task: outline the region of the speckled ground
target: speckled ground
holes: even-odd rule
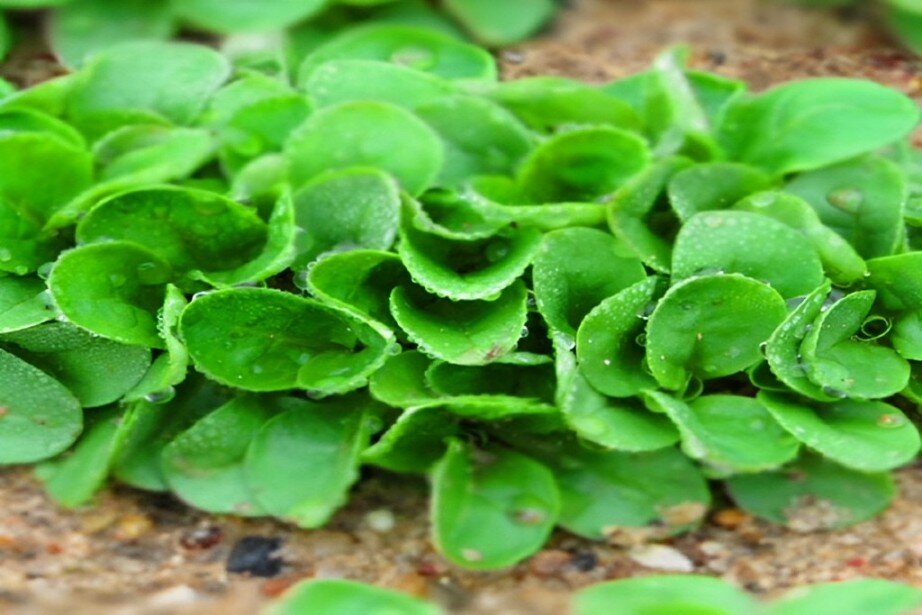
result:
[[[554,615],[565,612],[567,597],[574,589],[606,579],[666,570],[685,570],[721,576],[757,594],[772,594],[794,585],[873,575],[922,585],[922,465],[900,471],[901,497],[884,516],[843,532],[793,532],[761,523],[730,507],[719,510],[702,530],[655,548],[632,548],[592,543],[560,533],[534,558],[508,571],[478,574],[451,568],[434,551],[427,539],[425,484],[371,473],[349,505],[323,531],[296,531],[273,522],[209,516],[190,510],[172,498],[117,488],[102,493],[94,507],[68,512],[58,510],[24,469],[0,470],[0,612],[16,615],[66,612],[70,614],[219,613],[227,615],[255,613],[259,606],[302,578],[350,577],[429,597],[457,614]],[[557,74],[599,81],[641,70],[663,46],[682,41],[692,43],[694,65],[745,79],[757,90],[787,79],[820,75],[865,76],[919,96],[922,91],[918,62],[892,45],[857,12],[806,12],[774,0],[576,0],[546,36],[500,54],[505,75]],[[233,547],[245,535],[281,539],[281,548],[270,559],[281,571],[269,579],[225,572]],[[54,70],[53,59],[39,53],[21,53],[4,67],[3,73],[27,84]]]

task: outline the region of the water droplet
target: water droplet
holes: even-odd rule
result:
[[[463,559],[464,559],[470,562],[480,562],[483,558],[483,554],[478,550],[470,548],[463,548],[460,552]]]
[[[828,396],[841,399],[847,397],[847,393],[839,389],[829,386],[822,386],[822,392]]]
[[[127,278],[123,274],[117,273],[112,273],[108,275],[109,281],[113,288],[119,288],[125,285]]]
[[[152,404],[164,404],[172,400],[176,394],[175,387],[170,386],[164,389],[150,393],[144,396],[144,400]]]
[[[529,330],[527,326],[523,326],[520,332],[520,339],[528,337],[529,333]]]
[[[760,353],[763,357],[767,356],[767,352],[768,344],[767,342],[763,342],[761,343],[760,343],[758,348]]]
[[[767,192],[752,196],[750,199],[750,203],[755,207],[761,208],[770,206],[775,203],[776,199],[776,195],[773,193]]]
[[[12,252],[7,248],[0,248],[0,262],[9,262],[12,258]]]
[[[612,360],[610,359],[604,359],[602,363],[603,363],[604,366],[611,366],[612,362]]]
[[[308,280],[309,276],[309,270],[303,270],[295,273],[293,277],[293,282],[295,286],[301,290],[308,290],[309,288]]]
[[[36,274],[42,279],[46,279],[49,277],[54,264],[53,262],[46,262],[38,267]]]
[[[391,53],[390,60],[394,63],[420,70],[425,70],[434,66],[436,62],[436,58],[432,51],[423,47],[413,45],[410,45],[399,48]]]
[[[887,413],[881,415],[877,420],[877,424],[879,427],[892,429],[902,427],[908,422],[904,415],[896,413]]]
[[[645,333],[639,333],[635,338],[635,344],[636,344],[641,347],[645,347],[647,341],[647,337]]]
[[[164,265],[154,262],[146,262],[138,265],[137,270],[138,281],[141,285],[152,286],[166,283],[170,278],[170,271]]]
[[[485,249],[485,257],[489,262],[493,263],[503,259],[509,254],[509,245],[507,240],[503,239],[495,239],[488,244]]]
[[[254,374],[261,374],[265,371],[263,367],[257,364],[253,364],[251,367],[251,372]]]
[[[852,187],[847,187],[830,191],[826,196],[827,202],[834,207],[848,213],[856,213],[860,207],[864,199],[864,194],[860,189]]]

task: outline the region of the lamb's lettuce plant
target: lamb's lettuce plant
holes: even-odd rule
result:
[[[601,87],[547,77],[500,84],[492,56],[443,30],[395,19],[335,34],[316,23],[297,70],[274,71],[190,42],[131,41],[96,53],[76,72],[0,98],[0,368],[0,463],[36,463],[52,497],[66,506],[81,506],[110,478],[138,488],[172,493],[192,505],[215,513],[274,517],[307,529],[322,525],[344,504],[362,469],[425,476],[432,482],[432,541],[451,563],[482,570],[512,565],[539,549],[555,526],[592,540],[661,539],[692,529],[706,516],[717,480],[741,508],[778,523],[838,528],[867,519],[886,507],[895,492],[889,471],[914,460],[921,444],[914,420],[922,395],[922,301],[919,157],[906,142],[920,116],[913,101],[878,84],[842,79],[794,82],[754,95],[743,84],[684,68],[682,52],[667,52],[646,72]],[[455,1],[452,10],[475,21],[496,7]],[[187,20],[206,22],[208,2],[188,3]]]

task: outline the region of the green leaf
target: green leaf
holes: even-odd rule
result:
[[[62,313],[74,324],[107,338],[123,343],[162,348],[163,342],[157,329],[156,313],[164,301],[166,284],[172,277],[171,267],[155,254],[140,246],[122,240],[84,246],[62,253],[53,267],[48,283],[53,299]]]
[[[701,520],[708,509],[710,497],[706,482],[694,465],[674,447],[651,452],[629,453],[618,451],[598,451],[572,447],[567,450],[552,454],[546,461],[553,467],[561,492],[562,507],[559,524],[570,532],[591,539],[608,539],[619,543],[633,536],[664,537],[687,530]]]
[[[26,329],[40,324],[55,317],[55,309],[47,292],[44,283],[36,277],[0,276],[0,334]]]
[[[895,163],[880,157],[865,157],[860,159],[802,174],[786,185],[785,190],[802,197],[816,210],[821,221],[839,234],[864,257],[869,258],[887,256],[895,252],[903,238],[903,210],[908,195],[906,180],[901,170]]]
[[[162,451],[175,437],[190,427],[199,419],[231,399],[232,392],[211,382],[196,374],[190,374],[176,389],[160,392],[129,404],[122,420],[125,432],[123,441],[113,466],[113,474],[119,481],[137,488],[153,491],[165,491],[169,489],[164,476],[161,461]]]
[[[537,308],[552,329],[573,336],[588,313],[603,300],[644,279],[645,271],[641,262],[610,234],[599,230],[582,228],[571,228],[554,231],[545,235],[534,259],[532,278]]]
[[[812,292],[792,310],[781,324],[774,331],[765,344],[765,355],[772,372],[778,379],[797,393],[819,401],[833,401],[833,397],[823,391],[821,387],[808,378],[802,365],[801,346],[804,338],[811,329],[816,318],[821,315],[826,298],[830,294],[831,284],[827,281]]]
[[[829,583],[794,589],[789,591],[781,598],[769,606],[766,615],[861,615],[872,612],[876,615],[899,615],[911,612],[922,604],[922,593],[916,588],[890,581],[879,579],[852,579],[839,582]]]
[[[894,348],[903,358],[915,361],[922,361],[922,309],[904,314],[894,321],[890,336],[890,341]],[[2,288],[2,280],[0,280],[0,288]]]
[[[552,18],[557,8],[553,0],[506,0],[502,3],[492,2],[488,0],[447,0],[445,4],[447,10],[479,41],[490,46],[505,46],[526,39],[535,33]]]
[[[180,319],[180,332],[197,369],[209,377],[223,384],[251,391],[275,391],[296,388],[305,388],[317,395],[344,393],[363,386],[369,375],[382,365],[390,342],[379,330],[348,314],[313,300],[271,289],[245,288],[217,291],[200,297],[188,305]]]
[[[78,399],[84,408],[92,408],[116,402],[139,381],[151,364],[150,349],[139,346],[130,346],[99,337],[66,323],[54,322],[1,336],[0,341],[15,344],[17,349],[9,349],[22,359],[47,373],[69,389]]]
[[[122,417],[117,408],[107,408],[94,411],[87,415],[87,425],[79,441],[71,452],[62,457],[43,464],[38,470],[47,492],[56,503],[66,508],[75,508],[87,503],[104,484],[123,437],[123,433],[120,427]]]
[[[653,307],[659,284],[656,278],[650,277],[635,284],[606,299],[589,312],[579,327],[576,339],[576,351],[580,372],[594,389],[606,395],[621,398],[634,396],[646,389],[656,388],[656,380],[643,368],[645,351],[642,344],[645,324]]]
[[[193,270],[224,271],[238,267],[255,258],[266,243],[267,233],[266,226],[253,211],[233,201],[207,191],[172,187],[162,187],[137,190],[120,194],[101,203],[86,215],[77,227],[77,240],[84,244],[113,240],[122,240],[146,248],[168,263],[178,274]]]
[[[888,507],[895,494],[894,481],[888,473],[867,473],[850,470],[817,456],[807,455],[784,470],[750,475],[738,475],[730,478],[727,483],[730,494],[739,506],[750,512],[775,523],[783,524],[802,532],[843,528],[870,519]]]
[[[398,324],[421,349],[432,356],[458,365],[480,365],[492,362],[510,352],[518,342],[526,322],[527,311],[526,306],[527,290],[522,282],[516,282],[502,291],[499,298],[493,301],[476,301],[458,302],[429,295],[411,287],[403,286],[395,288],[390,298],[391,313]]]
[[[397,329],[396,323],[390,313],[389,304],[390,295],[394,288],[410,282],[409,276],[398,256],[388,252],[368,250],[351,250],[347,252],[326,254],[320,257],[307,271],[306,285],[311,294],[326,303],[336,305],[377,321],[392,329]]]
[[[450,82],[435,75],[402,65],[380,60],[350,59],[340,59],[326,62],[316,67],[302,80],[301,85],[318,108],[354,101],[379,101],[401,106],[413,110],[423,105],[433,103],[456,92],[456,87]]]
[[[644,140],[631,132],[604,126],[576,128],[553,136],[533,150],[522,164],[518,173],[518,181],[524,194],[533,202],[540,203],[568,201],[591,201],[608,195],[624,184],[626,180],[644,170],[650,163],[650,153]]]
[[[376,399],[391,406],[404,408],[426,404],[440,396],[432,390],[426,378],[426,373],[433,363],[431,359],[423,353],[418,351],[406,351],[388,358],[383,367],[376,372],[370,377],[369,388],[370,394]]]
[[[908,362],[892,349],[872,341],[863,341],[857,338],[872,307],[876,293],[872,291],[859,291],[844,297],[822,312],[806,335],[801,346],[801,353],[808,378],[821,387],[824,393],[838,398],[847,397],[860,399],[888,397],[902,390],[908,383],[910,370]]]
[[[294,269],[302,269],[323,252],[363,248],[379,250],[389,250],[396,237],[401,205],[399,189],[394,179],[385,173],[374,169],[350,168],[321,174],[302,186],[293,196],[296,224],[300,230],[295,243],[297,255],[293,264]]]
[[[770,286],[738,274],[697,276],[681,282],[671,288],[657,305],[650,318],[647,328],[646,356],[653,375],[662,386],[674,390],[683,389],[691,376],[706,380],[736,373],[756,363],[760,357],[759,347],[786,317],[785,301]]]
[[[248,0],[179,0],[171,4],[178,17],[197,27],[218,32],[244,32],[273,30],[283,28],[320,11],[326,3],[324,0],[275,0],[257,5]]]
[[[223,56],[204,46],[187,43],[148,41],[136,41],[117,45],[98,53],[80,74],[67,102],[67,116],[84,132],[91,135],[100,135],[122,125],[136,123],[138,119],[163,118],[180,125],[189,125],[203,109],[208,99],[229,76],[230,68]]]
[[[267,615],[302,615],[309,612],[321,612],[327,615],[391,614],[396,615],[439,615],[443,612],[439,608],[398,592],[344,579],[323,579],[300,582],[286,591],[283,597],[268,608]]]
[[[175,28],[172,15],[167,3],[148,0],[71,0],[52,14],[50,37],[55,54],[65,66],[72,68],[80,67],[88,57],[115,44],[136,40],[164,40],[171,36]]]
[[[578,81],[559,77],[530,77],[522,79],[500,82],[487,92],[488,96],[508,109],[530,128],[542,133],[552,133],[559,128],[583,125],[603,125],[631,130],[639,129],[642,120],[630,105],[603,91]]]
[[[598,392],[577,367],[572,353],[558,343],[556,351],[557,361],[556,365],[558,382],[557,402],[566,424],[583,440],[594,443],[606,448],[630,452],[640,452],[664,448],[676,444],[680,435],[665,417],[659,414],[650,412],[634,400],[625,399],[613,400]],[[650,377],[649,388],[656,386]]]
[[[343,59],[358,59],[386,61],[450,79],[475,79],[496,80],[496,63],[486,50],[460,41],[453,37],[427,28],[397,24],[373,23],[347,29],[313,51],[305,58],[298,71],[298,83],[302,85],[316,68],[329,61]]]
[[[671,247],[680,223],[663,196],[669,181],[678,171],[689,166],[690,161],[683,158],[667,158],[653,164],[619,189],[608,202],[608,224],[615,236],[649,267],[657,272],[668,273],[671,259]]]
[[[759,192],[734,204],[733,209],[761,215],[774,219],[803,234],[811,244],[819,257],[828,276],[838,285],[847,287],[864,278],[868,267],[852,246],[839,235],[821,222],[818,215],[807,202],[797,196],[781,192]]]
[[[682,221],[686,222],[696,214],[707,211],[726,209],[744,197],[771,187],[771,179],[764,173],[753,167],[736,163],[717,162],[696,165],[680,171],[669,181],[668,192],[670,203]]]
[[[914,128],[920,116],[915,103],[900,93],[870,81],[838,78],[820,78],[782,84],[759,95],[739,98],[729,106],[719,127],[721,143],[730,158],[762,168],[775,175],[821,168],[879,148],[903,138]]]
[[[0,348],[0,427],[0,464],[14,464],[29,463],[54,456],[66,449],[75,441],[82,429],[82,414],[78,400],[61,384],[43,372]]]
[[[444,145],[445,161],[438,179],[438,186],[460,186],[471,176],[481,174],[511,174],[533,146],[533,136],[513,115],[498,105],[486,99],[464,95],[453,95],[421,103],[416,109],[416,114],[433,128],[440,136]]]
[[[675,424],[681,434],[683,451],[690,457],[701,461],[714,471],[722,473],[756,472],[776,468],[796,457],[799,449],[799,442],[784,430],[760,402],[752,398],[734,395],[705,395],[687,403],[656,391],[650,391],[645,396],[648,402],[655,410],[665,413]]]
[[[432,470],[432,499],[431,508],[433,541],[441,553],[452,562],[476,570],[487,570],[510,566],[539,550],[551,533],[560,508],[560,496],[551,471],[540,463],[521,454],[501,449],[478,450],[468,447],[456,440],[451,442],[445,456]]]
[[[867,280],[868,285],[877,290],[880,302],[888,309],[899,311],[918,308],[922,303],[922,251],[915,251],[892,256],[876,258],[867,262],[869,276]]]
[[[683,613],[699,615],[749,615],[758,611],[760,607],[748,595],[722,579],[691,575],[656,575],[647,577],[617,580],[597,584],[581,590],[574,597],[574,615],[604,615],[611,612],[612,605],[617,605],[619,615],[645,615],[673,613]]]
[[[920,437],[916,428],[898,408],[883,402],[875,401],[844,400],[829,404],[815,404],[774,393],[760,392],[757,398],[784,428],[806,445],[845,467],[864,472],[878,472],[898,467],[912,460],[920,448]]]
[[[257,503],[270,514],[303,528],[320,527],[345,502],[349,488],[358,478],[359,453],[367,446],[371,427],[368,413],[369,407],[364,398],[352,396],[318,405],[301,400],[291,400],[291,407],[264,424],[250,444],[246,454],[244,473],[247,484]]]
[[[471,240],[454,240],[419,231],[406,221],[400,227],[398,253],[414,281],[431,293],[456,300],[471,301],[489,298],[506,289],[516,281],[531,263],[539,248],[541,233],[531,228],[516,229],[510,226],[487,238]]]
[[[737,273],[766,282],[785,298],[806,295],[825,280],[820,258],[807,238],[783,224],[756,214],[740,211],[708,211],[692,215],[682,227],[673,246],[671,271],[673,282],[711,271]]]
[[[433,183],[443,164],[443,147],[436,133],[421,120],[408,111],[388,103],[369,101],[356,101],[324,108],[315,113],[292,133],[285,147],[285,153],[290,165],[290,178],[296,188],[325,171],[357,166],[369,166],[391,173],[400,183],[403,188],[412,194],[419,194]]]
[[[168,284],[164,304],[159,313],[158,322],[158,331],[165,342],[166,352],[158,355],[141,380],[121,399],[127,402],[143,399],[161,399],[175,394],[174,387],[184,380],[188,371],[189,357],[185,346],[178,336],[178,325],[181,314],[188,303],[180,290],[172,285]]]
[[[246,482],[244,472],[244,461],[249,445],[261,428],[281,407],[285,407],[285,400],[276,400],[266,397],[246,396],[235,398],[206,415],[176,437],[163,449],[161,465],[164,477],[171,490],[181,499],[194,507],[213,513],[230,513],[247,516],[264,514],[262,508],[255,502]]]

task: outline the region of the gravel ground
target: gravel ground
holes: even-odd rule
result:
[[[435,600],[456,614],[551,615],[565,612],[567,598],[573,590],[602,580],[665,571],[717,574],[759,595],[772,595],[795,585],[872,575],[922,585],[922,465],[900,471],[901,497],[882,517],[843,532],[794,532],[760,522],[733,508],[719,509],[701,530],[661,545],[631,547],[592,543],[558,532],[544,551],[511,570],[484,574],[454,569],[436,554],[427,539],[425,484],[370,473],[349,505],[323,531],[296,531],[274,522],[210,516],[193,511],[171,497],[114,488],[102,493],[93,507],[75,511],[59,511],[25,469],[0,470],[0,611],[11,615],[58,612],[103,614],[192,613],[247,614],[303,578],[347,577],[379,584]],[[791,78],[822,75],[865,76],[920,97],[922,78],[917,61],[892,45],[854,11],[808,13],[773,0],[585,0],[574,2],[545,37],[500,54],[507,77],[554,73],[599,82],[643,69],[664,46],[684,40],[693,44],[695,65],[749,81],[757,90]],[[2,73],[26,84],[55,70],[52,57],[21,52],[3,67]]]

